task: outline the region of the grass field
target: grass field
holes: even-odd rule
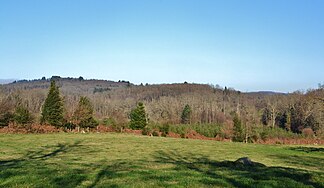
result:
[[[61,134],[20,135],[16,134],[0,134],[0,187],[294,187],[324,187],[324,147],[292,146],[278,146],[208,141],[138,136],[123,134]],[[264,164],[266,166],[251,166],[237,165],[228,161],[233,161],[246,155],[253,161]]]

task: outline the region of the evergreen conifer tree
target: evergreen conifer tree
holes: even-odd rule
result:
[[[185,106],[182,112],[181,118],[181,122],[184,124],[188,124],[190,123],[191,115],[191,109],[189,105],[188,104],[186,105]]]
[[[147,113],[146,115],[144,104],[141,102],[140,101],[137,105],[137,107],[131,111],[130,116],[130,128],[133,129],[142,129],[146,127],[147,123]]]
[[[243,129],[242,123],[238,116],[239,115],[235,115],[233,119],[234,127],[234,132],[233,141],[238,142],[242,142],[244,140]]]
[[[97,126],[98,124],[98,123],[93,117],[93,107],[88,97],[81,97],[77,108],[74,113],[74,119],[76,122],[76,124],[82,128],[93,128]]]
[[[18,105],[16,108],[13,118],[16,124],[23,125],[29,124],[32,123],[33,119],[32,115],[26,107],[22,105]]]
[[[44,124],[49,124],[58,127],[62,126],[64,121],[63,114],[63,102],[61,97],[60,96],[59,88],[56,85],[55,80],[51,81],[50,89],[44,104],[42,108],[42,112],[41,123]]]

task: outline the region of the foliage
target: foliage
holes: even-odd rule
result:
[[[237,113],[241,119],[245,138],[260,137],[261,132],[254,133],[254,128],[260,124],[270,125],[274,129],[278,127],[296,133],[301,134],[305,128],[310,128],[314,133],[316,138],[322,138],[324,135],[324,91],[322,87],[304,92],[297,92],[285,94],[264,92],[252,93],[239,92],[232,89],[217,87],[201,84],[167,84],[140,86],[134,85],[125,81],[118,82],[99,80],[86,80],[75,78],[62,78],[54,75],[51,80],[59,80],[60,88],[65,94],[64,101],[65,109],[64,113],[67,120],[72,120],[72,116],[79,101],[79,96],[95,97],[96,100],[92,101],[93,109],[93,119],[102,119],[108,116],[115,120],[117,124],[111,124],[118,130],[129,125],[130,114],[133,105],[139,100],[145,102],[145,107],[146,117],[150,117],[150,123],[154,122],[161,125],[165,123],[171,126],[181,124],[179,123],[188,124],[188,129],[191,124],[197,125],[202,124],[215,124],[227,128],[221,131],[220,135],[227,138],[233,137],[233,114]],[[0,126],[8,125],[12,118],[9,117],[14,113],[15,105],[15,101],[14,97],[8,97],[19,94],[23,99],[30,112],[38,118],[39,109],[45,106],[44,101],[46,97],[46,91],[50,84],[50,79],[43,78],[38,80],[17,82],[12,84],[2,85],[0,89]],[[194,128],[211,138],[218,132],[202,126],[198,126]],[[196,109],[190,109],[190,118],[181,118],[186,103],[189,107]],[[109,88],[109,92],[101,92],[101,87],[103,90]],[[93,95],[94,90],[99,91]],[[128,83],[133,87],[127,87]],[[78,122],[72,121],[75,125]],[[266,125],[263,129],[267,129]]]
[[[270,138],[291,138],[293,139],[302,138],[302,135],[294,133],[290,132],[292,131],[287,131],[287,130],[276,127],[275,128],[267,127],[268,128],[263,128],[255,129],[255,131],[259,133],[260,137],[262,140],[266,140]]]
[[[29,110],[25,107],[22,105],[18,105],[16,108],[13,118],[15,123],[19,125],[24,125],[29,124],[33,122],[33,117]]]
[[[186,104],[182,112],[181,119],[181,123],[185,124],[189,124],[191,122],[190,120],[192,111],[191,110],[190,106],[187,104]]]
[[[261,121],[263,125],[268,125],[271,119],[271,111],[267,108],[266,107],[263,111],[261,118]]]
[[[144,127],[142,130],[142,135],[150,135],[152,131],[150,127]]]
[[[5,113],[0,115],[0,127],[8,126],[9,124],[13,119],[13,114],[9,112],[5,112]]]
[[[238,116],[239,115],[236,115],[233,117],[234,131],[233,141],[238,142],[242,142],[244,140],[243,129],[242,123]]]
[[[102,124],[106,126],[110,126],[114,127],[116,124],[116,120],[114,118],[110,117],[108,118],[104,118],[102,122]]]
[[[170,125],[168,124],[163,124],[160,128],[161,133],[162,131],[162,136],[164,136],[164,137],[169,134],[170,129]]]
[[[94,119],[93,114],[93,107],[91,103],[89,98],[87,97],[81,96],[79,102],[78,106],[76,109],[74,113],[73,118],[75,120],[76,124],[82,128],[92,128],[96,127],[99,123]]]
[[[54,80],[51,81],[50,89],[44,104],[43,103],[42,112],[41,123],[44,124],[49,124],[58,127],[62,126],[64,122],[63,113],[63,102],[61,96],[60,98],[60,94],[59,89]]]
[[[64,124],[64,128],[71,130],[75,129],[76,127],[76,125],[75,124],[71,122],[68,122]]]
[[[154,130],[153,129],[152,136],[159,136],[159,135],[158,131]]]
[[[141,102],[140,101],[137,105],[137,107],[131,111],[130,116],[130,128],[133,129],[142,129],[147,126],[147,113],[146,115],[144,104]]]
[[[14,102],[10,94],[9,96],[7,96],[2,99],[0,97],[0,127],[8,126],[9,124],[13,119],[14,108],[15,106]]]
[[[98,126],[99,124],[99,122],[95,119],[92,117],[88,118],[90,119],[82,119],[79,123],[78,125],[82,128],[94,128]]]

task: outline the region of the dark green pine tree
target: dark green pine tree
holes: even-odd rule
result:
[[[237,114],[236,113],[233,119],[234,128],[234,132],[233,141],[236,142],[242,142],[244,140],[243,129],[242,123]]]
[[[189,124],[190,123],[191,115],[191,109],[189,105],[188,104],[186,105],[185,106],[182,112],[181,119],[181,123],[185,124]]]
[[[142,129],[146,127],[147,123],[147,113],[146,115],[144,104],[141,102],[140,101],[137,105],[137,107],[131,111],[130,116],[130,128],[133,129]]]
[[[47,124],[52,125],[58,127],[62,126],[64,122],[63,111],[64,111],[63,106],[63,102],[61,97],[60,96],[59,88],[56,85],[54,79],[51,83],[50,89],[44,104],[42,108],[42,112],[41,123],[43,124]]]
[[[20,104],[20,105],[17,106],[14,114],[13,118],[16,124],[20,125],[24,125],[29,124],[33,122],[33,117],[29,110],[24,106]]]
[[[98,124],[98,123],[93,117],[93,107],[89,98],[85,97],[81,97],[77,108],[74,113],[74,119],[76,122],[76,124],[82,128],[93,128],[97,126]]]

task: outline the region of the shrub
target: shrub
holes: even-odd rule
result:
[[[93,118],[93,107],[88,97],[81,97],[77,108],[74,113],[74,117],[73,117],[77,123],[81,128],[93,128],[99,125],[99,122]]]
[[[104,124],[102,125],[108,126],[112,126],[116,125],[116,122],[114,118],[111,117],[103,119],[102,123]]]
[[[312,129],[310,128],[305,128],[302,130],[302,134],[307,137],[311,137],[314,136],[314,133]]]
[[[269,137],[269,133],[266,131],[262,131],[260,134],[261,139],[264,141],[266,141]]]
[[[159,136],[159,132],[155,130],[152,132],[153,137],[154,136]]]
[[[0,127],[8,126],[9,124],[13,119],[13,114],[9,112],[7,112],[1,115],[0,116]]]
[[[83,128],[94,128],[99,125],[99,122],[92,117],[88,118],[90,119],[83,119],[79,124],[80,127]]]
[[[150,135],[151,133],[151,129],[149,127],[145,127],[144,129],[143,127],[142,134],[143,135]]]
[[[21,105],[17,106],[17,107],[13,116],[14,122],[19,125],[23,125],[30,124],[33,122],[33,118],[32,115],[27,108]]]
[[[164,136],[165,138],[166,134],[167,136],[170,130],[170,125],[168,124],[163,124],[160,128],[161,133],[162,131],[162,136]]]
[[[188,127],[189,126],[181,124],[179,125],[171,125],[170,128],[170,132],[172,132],[182,135],[182,134],[185,135],[187,131]]]
[[[76,127],[76,125],[71,122],[68,122],[64,124],[64,128],[71,130],[75,129]]]

